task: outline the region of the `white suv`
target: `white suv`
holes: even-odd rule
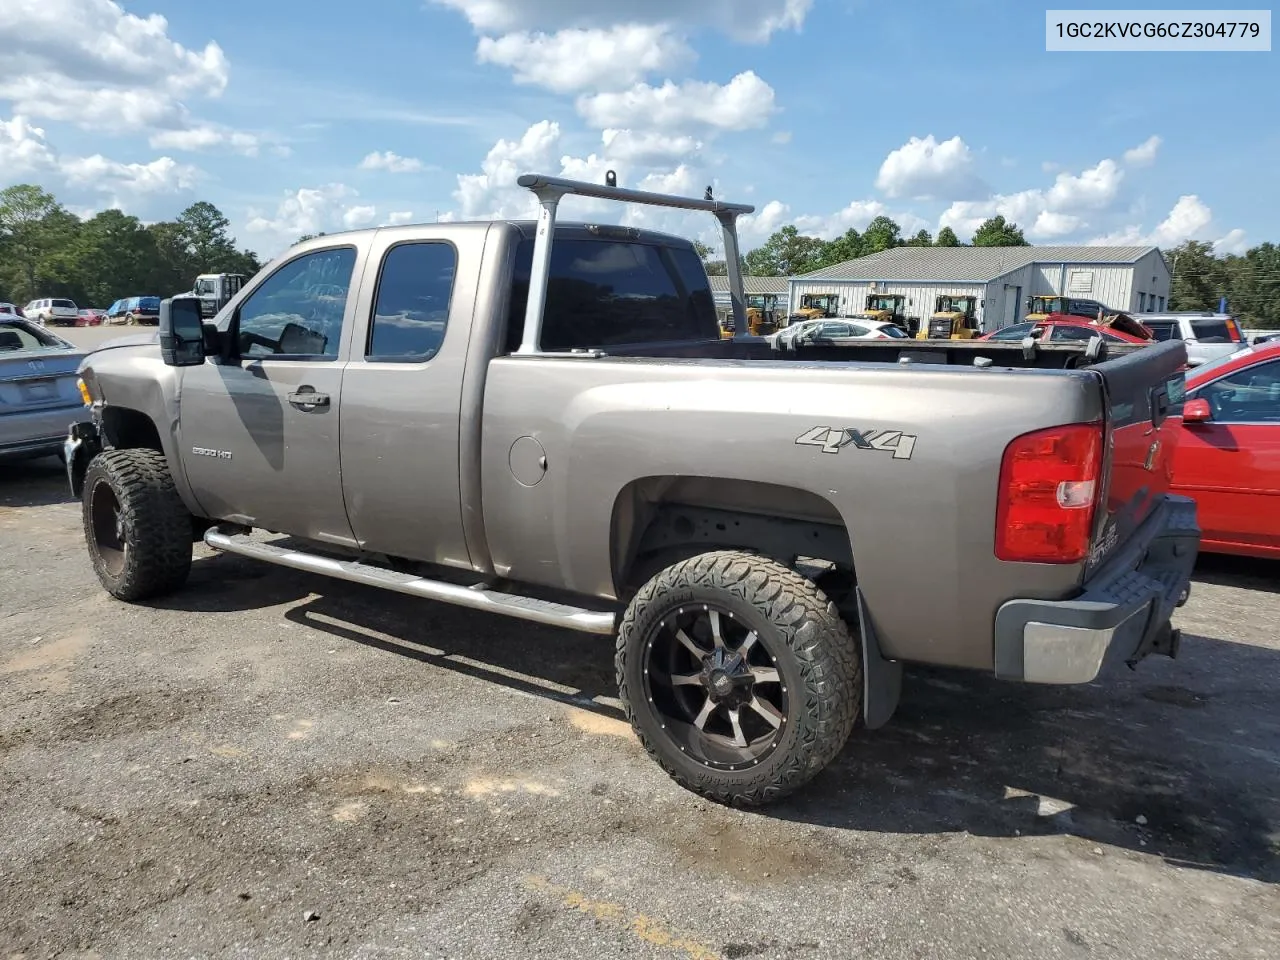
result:
[[[1136,313],[1131,315],[1151,331],[1157,341],[1180,339],[1186,343],[1189,366],[1197,366],[1234,353],[1248,345],[1238,322],[1228,314],[1205,312],[1152,313]]]
[[[79,313],[77,305],[71,299],[57,298],[45,298],[31,301],[23,309],[26,318],[42,325],[64,325],[75,326]]]

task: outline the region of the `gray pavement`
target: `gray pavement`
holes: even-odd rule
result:
[[[95,582],[56,460],[0,470],[0,957],[700,958],[1268,958],[1280,957],[1280,565],[1205,558],[1178,624],[1187,633],[1181,658],[1110,670],[1093,685],[1064,689],[1001,684],[987,677],[931,670],[910,674],[896,719],[879,733],[857,732],[837,762],[800,797],[765,812],[728,811],[680,790],[648,759],[619,717],[608,642],[198,552],[186,590],[149,606],[112,601]]]

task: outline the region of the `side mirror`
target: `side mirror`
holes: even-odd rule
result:
[[[170,366],[193,366],[203,364],[206,353],[205,334],[201,313],[200,300],[196,296],[184,295],[163,300],[160,307],[158,330],[163,362]]]
[[[1185,423],[1203,423],[1212,421],[1212,412],[1209,402],[1202,398],[1185,400],[1183,411],[1183,419]]]

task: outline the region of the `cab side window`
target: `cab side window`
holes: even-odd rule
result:
[[[446,242],[415,242],[396,245],[385,256],[380,273],[366,354],[368,359],[382,361],[421,362],[433,357],[442,345],[447,324],[457,260],[455,248]]]
[[[238,342],[240,356],[247,358],[272,357],[282,359],[331,359],[337,356],[346,306],[355,260],[355,248],[340,247],[308,253],[286,263],[248,297],[238,311]]]
[[[1214,421],[1224,423],[1280,423],[1280,360],[1250,367],[1208,384],[1197,393],[1197,397],[1208,400]]]

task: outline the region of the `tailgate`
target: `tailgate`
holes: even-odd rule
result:
[[[1171,485],[1174,451],[1180,427],[1187,353],[1186,345],[1176,339],[1140,349],[1092,368],[1103,380],[1107,427],[1103,494],[1105,509],[1099,512],[1086,574],[1112,554],[1116,547],[1124,543],[1161,502]]]

